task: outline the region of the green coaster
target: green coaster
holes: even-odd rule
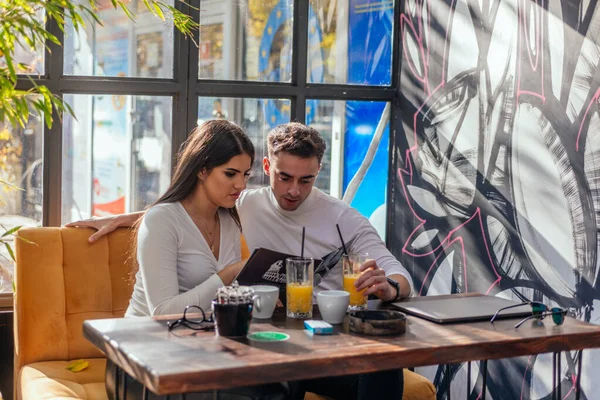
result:
[[[279,332],[256,332],[248,335],[248,339],[263,342],[274,342],[285,341],[289,339],[290,337],[288,334]]]

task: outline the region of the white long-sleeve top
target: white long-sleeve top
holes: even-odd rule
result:
[[[220,237],[219,260],[215,259],[204,237],[180,202],[156,205],[148,210],[144,216],[138,233],[137,258],[139,266],[132,296],[125,316],[146,316],[182,313],[187,305],[198,305],[206,311],[210,310],[211,302],[217,291],[224,284],[217,273],[227,266],[241,260],[240,237],[240,230],[227,210],[220,209],[218,213],[220,221]]]
[[[396,258],[389,251],[375,229],[364,216],[344,202],[329,195],[314,187],[307,199],[294,211],[283,210],[278,204],[270,187],[244,191],[237,202],[245,239],[250,250],[261,247],[289,254],[300,255],[302,227],[306,227],[304,255],[318,260],[341,246],[341,241],[335,225],[339,224],[345,243],[352,243],[348,251],[352,253],[368,253],[370,258],[376,260],[377,265],[385,271],[387,276],[397,274],[404,276],[409,283],[413,294],[413,282],[408,272]],[[343,279],[341,263],[327,274],[318,286],[318,290],[331,289],[342,289]]]

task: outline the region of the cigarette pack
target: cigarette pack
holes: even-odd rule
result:
[[[304,323],[305,328],[310,332],[317,335],[324,335],[333,333],[333,326],[325,321],[315,320],[305,320]]]

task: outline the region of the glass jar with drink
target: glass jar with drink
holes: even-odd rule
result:
[[[350,293],[350,297],[348,311],[366,310],[368,297],[364,294],[364,290],[358,291],[356,288],[355,283],[362,273],[360,270],[361,265],[370,260],[367,254],[350,253],[352,254],[344,254],[342,258],[343,262],[343,284],[344,290]]]
[[[314,260],[310,258],[295,257],[286,259],[286,300],[287,316],[293,318],[312,318],[313,302],[312,304],[313,294],[314,264]]]

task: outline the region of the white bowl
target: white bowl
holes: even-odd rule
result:
[[[317,302],[321,316],[322,316],[323,320],[331,324],[338,324],[342,323],[349,304],[349,292],[338,290],[323,290],[317,294]]]

